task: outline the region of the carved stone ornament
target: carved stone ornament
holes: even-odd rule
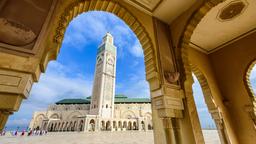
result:
[[[237,0],[231,2],[222,9],[220,11],[218,17],[219,20],[223,21],[230,20],[238,16],[243,12],[247,5],[247,3],[243,1]]]
[[[17,46],[23,46],[28,44],[34,41],[36,37],[36,34],[29,28],[24,25],[20,24],[10,20],[8,20],[4,18],[0,18],[0,42],[1,42],[12,45]]]
[[[178,81],[179,79],[180,73],[178,72],[165,72],[164,75],[166,80],[170,83],[174,83]]]

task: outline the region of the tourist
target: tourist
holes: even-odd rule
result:
[[[23,130],[21,134],[21,136],[24,136],[25,134],[25,130]]]
[[[28,136],[31,136],[32,134],[32,130],[30,129],[28,133]]]

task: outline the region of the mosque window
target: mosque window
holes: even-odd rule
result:
[[[106,108],[108,108],[108,104],[107,103]]]

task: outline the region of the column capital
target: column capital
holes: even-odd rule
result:
[[[169,117],[170,118],[172,117],[181,118],[183,117],[182,110],[184,110],[183,100],[182,100],[184,97],[184,93],[182,89],[179,86],[171,84],[164,84],[166,85],[162,85],[161,88],[153,91],[151,91],[152,105],[153,108],[158,110],[159,113],[158,114],[160,118],[165,118]]]

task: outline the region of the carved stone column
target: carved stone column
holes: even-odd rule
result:
[[[180,119],[183,118],[183,114],[182,110],[184,109],[182,98],[183,98],[183,92],[179,87],[168,85],[166,85],[161,88],[151,93],[152,101],[152,107],[158,111],[158,117],[162,120],[164,132],[165,132],[166,142],[168,144],[176,144],[180,143],[180,139],[179,122]]]
[[[188,115],[187,110],[184,104],[185,99],[183,90],[181,87],[179,78],[180,74],[179,74],[173,48],[171,42],[170,30],[168,25],[154,18],[154,24],[157,47],[156,53],[157,56],[158,72],[152,73],[146,76],[148,81],[149,81],[150,85],[152,104],[153,120],[155,139],[155,143],[160,144],[177,144],[181,143],[188,144],[194,144],[195,142],[190,120]],[[185,134],[181,134],[182,131]]]
[[[14,71],[12,71],[4,69],[0,69],[0,117],[0,130],[2,130],[3,129],[9,115],[18,110],[22,101],[22,100],[27,98],[31,89],[33,83],[32,76],[31,74]]]

